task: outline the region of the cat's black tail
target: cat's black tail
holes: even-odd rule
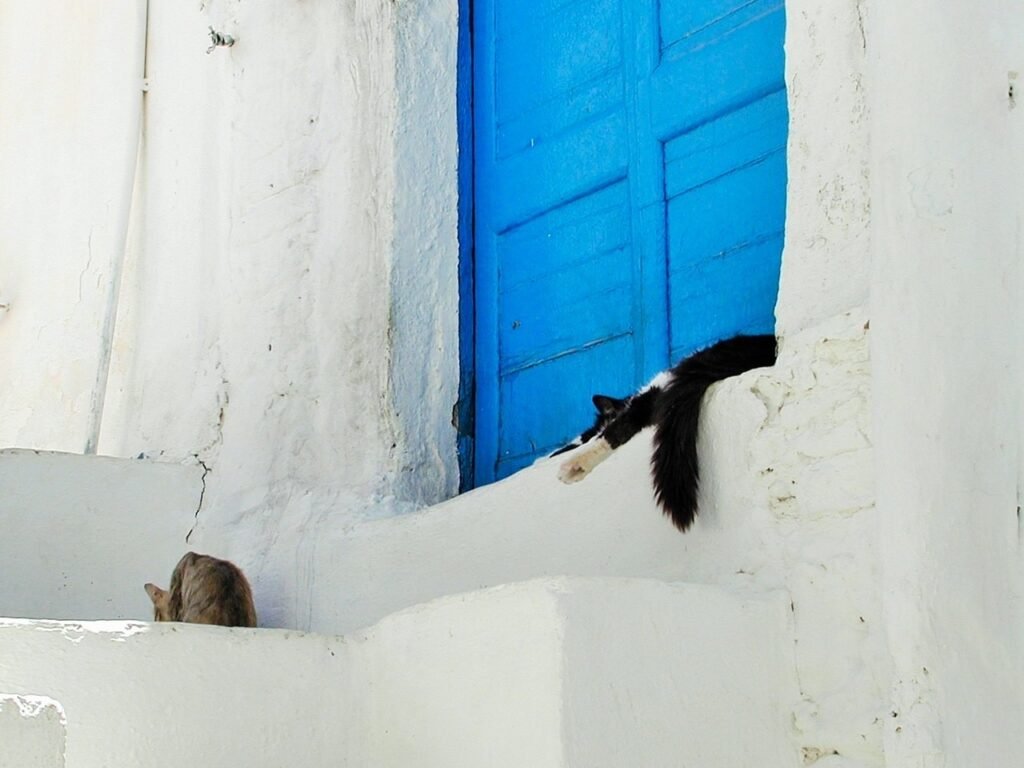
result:
[[[776,358],[776,339],[771,335],[736,336],[719,342],[681,361],[672,371],[673,376],[659,399],[659,411],[655,419],[654,449],[651,461],[654,488],[657,500],[679,530],[684,531],[691,525],[696,515],[699,474],[697,438],[703,396],[712,383],[756,368],[774,365]]]

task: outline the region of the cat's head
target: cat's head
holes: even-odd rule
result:
[[[596,416],[594,424],[570,442],[553,452],[549,456],[555,456],[571,450],[584,444],[597,435],[627,407],[628,400],[597,394],[592,399],[596,412]]]
[[[170,613],[170,593],[162,589],[151,583],[146,583],[144,586],[145,591],[152,601],[154,606],[154,620],[158,622],[172,620]]]

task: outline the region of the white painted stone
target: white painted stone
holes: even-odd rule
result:
[[[398,466],[392,493],[400,499],[419,504],[436,503],[457,493],[459,482],[452,410],[458,398],[459,350],[458,136],[456,128],[457,0],[434,0],[428,3],[395,3],[395,87],[396,91],[394,229],[391,272],[390,359],[390,401],[395,409]]]
[[[649,478],[650,435],[644,431],[580,482],[569,487],[556,479],[562,456],[542,462],[503,481],[413,515],[361,524],[335,537],[326,532],[319,545],[321,594],[313,613],[323,625],[349,629],[374,622],[389,613],[445,594],[559,573],[581,576],[629,576],[725,585],[741,591],[785,590],[792,597],[801,704],[793,709],[798,745],[829,755],[834,751],[868,765],[882,765],[881,715],[887,710],[887,665],[876,547],[878,522],[872,496],[870,425],[870,367],[866,316],[858,310],[787,338],[776,368],[752,372],[714,386],[707,397],[701,435],[702,497],[696,524],[680,535],[653,502]]]
[[[791,742],[792,709],[797,690],[792,661],[788,603],[784,593],[742,597],[731,591],[693,585],[604,580],[596,580],[561,597],[564,614],[564,738],[567,766],[586,768],[636,766],[795,766],[798,762]]]
[[[834,751],[880,765],[881,734],[878,716],[887,708],[884,645],[873,542],[876,528],[869,475],[848,470],[870,465],[868,331],[863,313],[852,313],[788,338],[775,369],[752,372],[713,387],[707,399],[701,438],[703,493],[698,521],[686,535],[679,534],[654,504],[649,479],[650,434],[643,433],[609,458],[581,483],[568,487],[557,480],[559,458],[540,463],[504,481],[418,513],[335,529],[327,522],[311,530],[283,533],[277,542],[278,557],[303,555],[292,567],[292,579],[306,574],[310,581],[282,582],[265,566],[239,559],[254,582],[261,623],[270,626],[297,626],[327,633],[350,632],[382,620],[389,614],[447,595],[524,580],[566,574],[588,577],[641,577],[720,584],[745,592],[785,590],[792,596],[801,704],[793,709],[798,747]],[[104,460],[130,472],[139,462]],[[67,514],[56,500],[50,513],[59,520]],[[229,539],[213,552],[233,556]],[[295,549],[295,540],[312,542],[309,549]],[[132,616],[147,618],[147,604]]]
[[[345,660],[344,640],[276,632],[165,624],[151,626],[127,623],[73,624],[0,620],[0,689],[16,691],[41,690],[61,701],[67,717],[66,765],[70,768],[119,765],[153,768],[175,765],[324,766],[337,763],[348,736],[346,725],[353,718],[346,704],[351,669]],[[332,764],[324,756],[336,756]]]
[[[865,305],[869,296],[871,200],[869,178],[870,95],[865,89],[865,59],[868,36],[866,0],[823,3],[812,0],[786,0],[786,77],[790,118],[788,150],[788,186],[784,251],[779,297],[776,308],[777,332],[785,336],[850,309]]]
[[[796,768],[789,730],[795,695],[785,596],[740,596],[715,588],[637,580],[563,578],[518,584],[446,598],[393,615],[373,627],[343,639],[287,632],[183,625],[91,624],[0,621],[0,688],[48,690],[62,702],[68,715],[67,762],[69,767],[130,763],[135,767],[189,765],[434,767],[623,766],[729,765],[738,768]]]
[[[0,71],[7,73],[0,81],[0,178],[7,180],[0,187],[0,303],[5,307],[0,313],[0,446],[83,451],[87,441],[112,275],[123,254],[135,163],[142,74],[142,4],[50,4],[46,7],[4,0],[0,5]]]
[[[457,158],[455,107],[456,0],[424,5],[370,2],[258,4],[198,2],[149,4],[146,122],[117,318],[99,452],[131,458],[140,453],[176,462],[198,456],[209,468],[206,523],[270,562],[275,531],[384,515],[440,500],[457,492],[458,480],[452,412],[458,387]],[[29,191],[7,184],[0,247],[0,344],[0,361],[9,373],[0,392],[0,447],[82,450],[93,421],[101,327],[125,235],[118,211],[132,199],[135,153],[124,150],[140,97],[141,4],[40,15],[3,1],[2,69],[21,73],[0,85],[2,176],[31,182]],[[207,54],[209,25],[236,38],[236,45]]]
[[[0,694],[0,768],[64,768],[65,724],[63,709],[58,701],[42,696],[20,696]]]
[[[211,470],[195,545],[241,560],[253,578],[267,623],[336,632],[373,624],[391,612],[443,595],[542,575],[643,576],[790,593],[800,702],[792,708],[794,755],[819,766],[1010,765],[1021,752],[1021,659],[1019,478],[1024,475],[1020,239],[1022,161],[1019,98],[1021,17],[1011,0],[936,12],[918,0],[900,4],[787,2],[787,74],[791,119],[786,243],[777,319],[784,342],[778,367],[714,387],[702,428],[703,498],[697,525],[682,537],[656,511],[647,483],[648,436],[641,436],[572,488],[557,483],[553,461],[429,510],[382,520],[450,494],[455,484],[451,409],[455,393],[454,3],[251,4],[152,4],[147,136],[119,317],[101,449],[126,457],[143,451],[176,462],[197,455]],[[0,191],[7,217],[0,235],[0,444],[80,450],[89,420],[110,260],[117,256],[116,212],[131,162],[119,139],[130,127],[136,13],[114,8],[46,17],[1,0],[0,69],[33,75],[1,80],[0,146],[2,177],[37,180]],[[62,480],[31,460],[25,474],[4,476],[3,494],[30,492],[17,521],[25,541],[7,536],[27,614],[105,615],[110,583],[125,585],[124,616],[135,574],[116,570],[126,556],[147,570],[173,566],[183,527],[155,493],[136,527],[95,514],[99,545],[80,529],[55,560],[75,562],[75,603],[61,602],[43,539],[44,526],[85,525],[73,506],[98,464]],[[205,56],[207,23],[238,37],[237,46]],[[130,461],[116,471],[165,490]]]
[[[873,371],[882,594],[892,664],[891,711],[884,728],[887,764],[893,768],[1019,764],[1024,747],[1024,620],[1020,598],[1024,585],[1020,514],[1024,427],[1022,391],[1024,275],[1021,265],[1021,214],[1024,209],[1024,115],[1016,104],[1024,21],[1018,3],[1000,0],[979,7],[953,6],[936,15],[921,1],[872,8],[869,72],[875,103],[872,110]]]

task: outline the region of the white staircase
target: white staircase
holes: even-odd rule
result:
[[[274,630],[242,630],[179,625],[7,621],[0,624],[0,690],[42,693],[60,702],[67,716],[67,768],[110,766],[369,766],[388,768],[661,766],[705,768],[791,768],[799,763],[788,725],[796,695],[787,599],[779,595],[744,597],[717,588],[635,579],[556,578],[519,583],[443,598],[393,614],[369,629],[341,638]],[[21,720],[24,730],[38,727],[35,721]]]

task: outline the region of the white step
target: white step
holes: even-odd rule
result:
[[[713,768],[792,768],[799,763],[789,729],[796,693],[787,599],[776,595],[744,597],[716,588],[645,580],[558,578],[532,581],[443,598],[388,617],[366,631],[339,638],[272,630],[236,630],[178,625],[0,621],[0,690],[42,692],[60,701],[67,714],[67,768],[128,765],[140,768],[186,765],[422,767],[426,768],[659,766]]]
[[[63,711],[59,703],[46,697],[0,694],[0,768],[64,768],[65,729]]]

